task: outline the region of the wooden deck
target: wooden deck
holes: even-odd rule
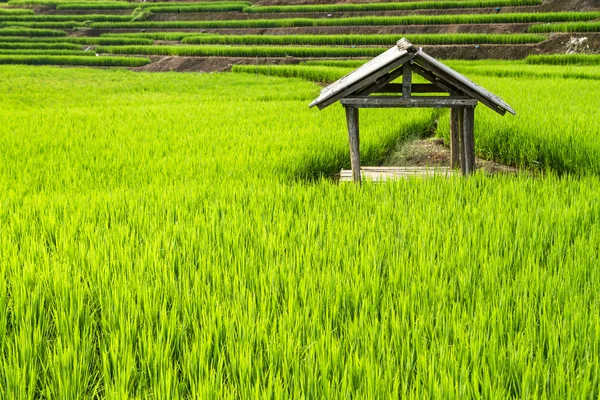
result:
[[[453,170],[448,167],[361,167],[361,176],[363,180],[368,180],[378,182],[403,179],[414,177],[424,178],[429,177],[448,177],[460,174],[460,170]],[[352,170],[341,170],[340,175],[340,182],[352,182],[353,180]]]

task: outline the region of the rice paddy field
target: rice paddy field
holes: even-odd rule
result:
[[[221,1],[132,3],[124,1],[12,0],[0,4],[0,345],[0,399],[330,399],[347,398],[538,399],[600,399],[600,64],[595,45],[600,9],[552,8],[553,1],[467,0],[313,4],[309,2]],[[322,111],[307,108],[326,83],[333,82],[393,45],[403,35],[433,54],[449,55],[443,62],[501,97],[517,110],[517,115],[501,117],[481,104],[475,111],[475,146],[478,158],[518,169],[517,173],[408,179],[359,185],[339,183],[335,174],[350,167],[344,109],[338,103]],[[450,116],[446,109],[370,110],[361,113],[361,155],[363,165],[387,165],[401,146],[434,136],[448,144]],[[200,68],[227,62],[228,68],[206,71]],[[177,63],[199,69],[181,73]],[[571,55],[561,45],[576,42]]]

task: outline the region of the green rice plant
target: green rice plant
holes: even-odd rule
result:
[[[136,22],[148,20],[152,13],[146,9],[141,8],[137,8],[132,11],[132,13],[130,19],[132,22]]]
[[[185,2],[153,2],[143,3],[135,2],[111,1],[107,2],[102,0],[96,1],[68,1],[40,0],[40,3],[36,0],[11,0],[8,4],[15,5],[38,5],[42,4],[48,6],[53,6],[58,10],[121,10],[134,9],[140,7],[144,8],[149,7],[178,6],[210,7],[236,5],[245,7],[252,4],[244,1]]]
[[[43,49],[40,50],[36,49],[4,49],[0,48],[0,55],[34,55],[57,56],[94,56],[96,55],[95,51],[73,50],[55,50],[51,49],[47,50]]]
[[[2,55],[0,58],[0,64],[15,64],[38,65],[61,65],[84,66],[120,67],[136,67],[145,65],[149,63],[151,59],[135,57],[90,57],[89,55],[67,56],[61,56],[25,55]]]
[[[590,72],[596,75],[594,79],[572,79],[566,70],[561,77],[558,67],[519,65],[518,69],[538,71],[544,74],[540,76],[532,76],[501,78],[491,75],[473,76],[477,83],[496,93],[501,93],[503,98],[517,110],[517,116],[513,118],[496,118],[484,108],[477,112],[475,134],[476,145],[481,155],[507,164],[554,170],[559,173],[585,174],[589,173],[600,174],[599,160],[600,152],[600,116],[595,110],[598,104],[594,99],[595,94],[600,88],[600,77],[596,67],[586,67]],[[439,125],[444,136],[447,136],[446,117]],[[548,101],[549,93],[553,93],[554,100]],[[463,70],[468,74],[473,74],[472,70]],[[460,72],[464,69],[456,67]]]
[[[157,74],[71,68],[4,66],[0,68],[0,144],[0,338],[2,395],[6,398],[249,398],[265,396],[276,398],[424,398],[597,398],[600,390],[600,305],[595,288],[600,285],[599,181],[597,177],[527,176],[413,179],[357,187],[321,179],[308,182],[299,177],[317,176],[349,166],[344,110],[337,104],[321,112],[306,108],[321,88],[303,80],[239,74]],[[361,145],[365,163],[381,162],[398,140],[429,131],[438,115],[428,110],[367,110],[361,113]],[[556,90],[560,80],[488,78],[480,82],[517,105],[521,119],[533,92],[552,113],[564,105],[564,94]],[[596,117],[587,113],[563,119],[575,150],[595,142]],[[485,137],[485,128],[510,121],[477,109],[477,137]],[[521,120],[525,137],[540,138],[533,120],[547,111],[529,106],[530,120]],[[589,99],[575,95],[569,111]],[[590,83],[579,81],[571,95]]]
[[[25,29],[27,28],[31,30],[44,30],[67,29],[73,29],[87,26],[86,23],[82,22],[71,21],[61,22],[18,22],[12,21],[10,22],[0,22],[0,29],[4,28],[15,29],[21,28]]]
[[[528,64],[563,65],[593,65],[595,66],[600,65],[600,55],[596,54],[557,54],[555,55],[544,55],[528,56],[526,60]]]
[[[51,50],[81,50],[81,46],[76,44],[60,42],[58,43],[28,42],[2,42],[0,38],[0,49],[22,49]]]
[[[117,1],[103,2],[105,1],[69,2],[56,1],[46,5],[55,6],[56,10],[125,10],[134,9],[143,6],[143,3],[137,3]]]
[[[414,2],[386,3],[331,4],[299,5],[259,6],[254,6],[246,8],[243,12],[250,13],[285,13],[308,12],[357,12],[380,11],[411,10],[434,9],[480,8],[491,7],[537,6],[542,4],[542,0],[488,0],[478,1],[474,0],[464,1],[451,1],[418,1]]]
[[[189,4],[187,5],[175,5],[147,6],[146,9],[153,13],[200,13],[223,12],[232,12],[236,11],[240,12],[247,8],[247,4],[238,4],[235,3],[231,4],[202,5]]]
[[[42,36],[55,37],[66,36],[66,32],[57,30],[43,29],[38,29],[16,28],[0,28],[0,37],[9,36],[22,36],[35,37]]]
[[[97,48],[98,53],[121,54],[158,55],[185,56],[201,56],[205,57],[212,56],[235,57],[355,57],[359,56],[370,57],[374,57],[386,50],[382,48],[336,48],[320,47],[256,46],[241,46],[237,47],[221,46],[162,46],[102,46]]]
[[[111,37],[18,37],[0,36],[0,41],[5,43],[12,42],[27,42],[50,43],[62,42],[65,43],[72,43],[82,45],[149,45],[153,44],[153,40],[141,38]]]
[[[363,65],[367,61],[363,60],[313,60],[309,61],[302,61],[301,65],[320,66],[337,67],[355,69]]]
[[[513,61],[507,62],[499,62],[498,60],[488,61],[485,63],[479,63],[454,60],[447,63],[454,68],[458,68],[466,74],[490,77],[507,78],[523,78],[556,79],[558,78],[567,79],[600,80],[600,71],[596,68],[573,65],[565,65],[553,66],[547,65],[534,67],[529,67],[522,62],[517,63]]]
[[[80,1],[64,0],[9,0],[7,5],[16,6],[40,6],[55,7],[60,4],[67,3],[73,3],[75,2],[80,3]],[[87,0],[86,3],[94,3],[103,4],[108,2],[105,0]],[[123,2],[115,1],[115,3],[125,3]],[[130,8],[136,8],[134,5]]]
[[[127,21],[131,20],[131,17],[127,15],[104,15],[100,14],[78,15],[70,15],[51,14],[47,15],[17,15],[13,16],[4,15],[0,15],[0,22],[4,23],[21,22],[53,22],[76,21],[87,21],[110,22]]]
[[[200,32],[137,32],[135,33],[102,33],[100,37],[113,38],[140,38],[156,40],[171,41],[179,41],[185,37],[194,36],[201,36],[204,34]]]
[[[241,11],[248,6],[248,3],[242,2],[202,2],[198,3],[184,2],[161,2],[139,3],[117,2],[81,2],[79,3],[60,3],[56,5],[56,10],[125,10],[129,9],[142,8],[154,13],[174,13],[191,12],[195,13],[202,12],[218,12]]]
[[[270,28],[324,26],[375,26],[398,25],[425,25],[458,24],[526,23],[576,21],[586,21],[600,18],[600,12],[558,12],[556,13],[527,13],[491,14],[441,15],[434,16],[426,15],[406,16],[398,17],[363,17],[318,19],[302,18],[282,19],[206,21],[152,21],[140,23],[124,22],[116,22],[112,23],[96,22],[91,25],[95,28],[170,28],[174,29],[183,28]]]
[[[352,71],[352,68],[334,67],[320,67],[305,65],[233,65],[231,69],[234,72],[241,73],[258,74],[270,76],[275,76],[287,78],[299,78],[308,80],[313,82],[326,83],[330,83],[336,81],[341,77]]]
[[[515,44],[538,43],[548,39],[543,35],[521,34],[440,34],[406,35],[208,35],[188,36],[183,37],[182,43],[189,44],[226,44],[259,45],[384,45],[393,46],[401,37],[405,37],[417,45],[485,44]]]
[[[529,32],[541,33],[552,32],[600,32],[600,22],[573,22],[571,23],[540,24],[533,25],[529,28]]]
[[[102,37],[69,37],[67,41],[73,43],[77,43],[83,45],[149,45],[153,44],[153,40],[141,38],[136,38]]]
[[[7,8],[0,8],[0,16],[3,15],[33,15],[35,11],[27,9]]]

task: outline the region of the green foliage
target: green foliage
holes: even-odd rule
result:
[[[0,64],[14,64],[37,65],[62,65],[85,66],[121,67],[133,67],[142,66],[147,64],[151,61],[147,58],[131,57],[90,57],[89,55],[67,56],[63,56],[23,55],[2,55],[0,58]]]
[[[65,50],[80,50],[81,46],[76,44],[70,43],[58,42],[60,43],[52,43],[30,42],[0,42],[0,49],[36,49],[40,50],[44,49]]]
[[[141,38],[115,37],[66,37],[62,36],[58,37],[36,37],[0,36],[0,42],[27,42],[50,43],[62,42],[65,43],[73,43],[83,45],[149,45],[153,44],[153,40]]]
[[[178,41],[186,37],[191,36],[200,36],[204,34],[197,32],[137,32],[135,33],[105,33],[101,34],[101,37],[112,38],[142,38],[155,40],[174,41]]]
[[[288,78],[302,78],[313,82],[326,83],[330,83],[335,81],[352,71],[352,68],[334,67],[319,67],[307,65],[232,65],[232,72],[248,73],[253,74],[258,74],[270,76],[276,76]]]
[[[468,1],[454,0],[448,1],[426,1],[391,3],[333,4],[301,5],[260,6],[254,6],[246,8],[243,12],[252,13],[270,13],[315,12],[356,12],[379,11],[410,10],[431,9],[481,8],[486,7],[504,7],[527,6],[534,6],[542,4],[542,0],[485,0],[481,1],[471,0]]]
[[[151,6],[147,6],[148,10],[154,13],[195,13],[226,12],[232,12],[236,11],[240,12],[247,8],[247,5],[242,3],[221,4],[209,5],[203,5],[189,4],[182,5],[171,5]]]
[[[27,9],[6,8],[0,8],[0,15],[33,15],[35,11]]]
[[[439,15],[434,16],[422,15],[387,17],[322,18],[318,19],[302,18],[280,19],[259,19],[212,21],[152,21],[140,23],[123,22],[105,23],[100,21],[91,25],[95,28],[230,28],[265,28],[323,26],[340,26],[413,25],[462,24],[507,23],[559,22],[566,21],[586,21],[600,18],[600,12],[559,12],[555,13],[529,13],[483,14]]]
[[[28,36],[32,37],[43,36],[53,37],[66,36],[66,32],[62,31],[46,29],[38,29],[16,28],[0,28],[0,37],[9,36]]]
[[[256,45],[381,45],[394,46],[401,36],[410,40],[416,45],[469,44],[514,44],[537,43],[544,41],[548,38],[542,35],[522,34],[425,34],[421,35],[292,35],[211,35],[189,36],[182,37],[182,43],[191,44],[233,44]]]
[[[8,22],[0,22],[0,28],[28,28],[37,30],[60,29],[72,29],[81,27],[85,27],[86,24],[83,22],[70,21],[60,22],[35,22],[12,21]]]
[[[34,55],[57,56],[86,56],[90,57],[96,55],[95,51],[73,50],[34,49],[14,49],[8,50],[0,48],[0,55]]]
[[[17,22],[49,22],[78,21],[112,21],[116,22],[121,21],[129,21],[132,17],[124,15],[103,15],[101,14],[75,15],[48,14],[46,15],[0,15],[0,22],[6,23]]]
[[[531,56],[527,57],[526,62],[529,64],[562,65],[569,65],[573,64],[578,65],[600,65],[600,55],[596,54],[559,54],[557,55],[543,55]]]
[[[550,32],[600,32],[600,22],[572,22],[574,23],[569,23],[534,25],[529,28],[529,32],[541,33]]]
[[[600,175],[600,115],[597,111],[596,93],[600,90],[600,74],[597,68],[587,68],[590,74],[595,74],[594,79],[585,79],[581,76],[573,80],[569,75],[569,70],[560,72],[563,67],[531,66],[521,65],[514,69],[539,71],[540,76],[532,76],[500,78],[491,74],[478,76],[476,70],[454,66],[460,71],[474,78],[477,83],[500,95],[517,110],[517,116],[509,118],[498,118],[496,114],[483,107],[478,107],[475,128],[476,147],[482,156],[513,165],[552,170],[559,173],[588,174]],[[439,124],[442,133],[447,137],[446,117]],[[510,69],[500,65],[499,69]],[[575,72],[583,70],[579,67]],[[482,65],[481,70],[487,69]]]
[[[236,47],[222,46],[172,46],[163,45],[159,46],[119,46],[99,47],[97,52],[115,54],[167,55],[178,56],[217,56],[240,57],[349,57],[365,56],[372,57],[379,55],[387,49],[381,48],[358,48],[324,47],[256,46],[240,46]]]
[[[297,178],[334,171],[349,164],[343,109],[337,105],[320,112],[306,107],[320,89],[309,82],[243,74],[153,74],[77,69],[1,67],[0,144],[0,338],[2,395],[7,398],[345,398],[596,398],[600,393],[600,304],[595,288],[600,285],[600,184],[597,177],[483,177],[413,180],[358,187],[322,180],[306,182]],[[381,160],[398,139],[427,131],[437,116],[426,110],[379,110],[361,114],[361,144],[366,164]],[[563,91],[539,90],[545,80],[483,78],[481,83],[516,105],[520,118],[535,110],[535,99],[544,96],[537,113],[555,112],[565,103]],[[560,122],[573,136],[572,149],[596,140],[596,119],[585,106],[577,116]],[[477,138],[511,120],[477,110]],[[521,119],[520,140],[540,126]],[[589,100],[574,95],[569,111]]]
[[[145,8],[150,7],[191,6],[200,8],[204,7],[211,8],[222,6],[228,7],[234,5],[240,7],[246,7],[252,3],[241,1],[188,2],[151,2],[145,3],[141,2],[105,1],[67,1],[45,0],[11,0],[9,3],[14,5],[21,4],[33,5],[42,4],[49,6],[55,6],[57,10],[119,10],[134,9],[140,7]]]
[[[360,67],[367,61],[363,60],[311,60],[309,61],[304,61],[301,63],[302,65],[323,66],[338,67],[354,69]]]
[[[144,21],[148,19],[152,14],[148,9],[141,8],[138,8],[134,9],[131,15],[131,21],[133,22]]]

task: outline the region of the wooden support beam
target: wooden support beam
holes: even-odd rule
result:
[[[450,93],[457,93],[461,94],[461,92],[455,88],[445,83],[437,76],[429,71],[426,70],[416,64],[413,64],[413,71],[441,88],[446,91]]]
[[[403,74],[403,68],[398,68],[381,77],[374,83],[356,93],[356,95],[360,96],[364,96],[369,95],[388,85]],[[402,91],[402,85],[398,85],[400,86],[400,94]]]
[[[468,175],[472,174],[475,170],[475,159],[474,136],[474,115],[475,107],[464,107],[463,124],[463,134],[465,169],[465,174]]]
[[[450,119],[450,139],[451,159],[451,163],[450,167],[453,169],[460,169],[460,147],[461,125],[459,108],[455,108],[451,108]]]
[[[345,106],[346,116],[349,138],[349,146],[350,152],[353,181],[359,185],[361,182],[360,157],[359,126],[359,112],[358,108],[350,106]]]
[[[367,97],[360,96],[358,97],[349,97],[341,99],[340,102],[345,106],[351,106],[359,108],[446,108],[470,106],[475,106],[478,101],[467,97],[411,97],[383,96]]]
[[[412,84],[412,93],[445,93],[445,91],[436,85],[432,84]],[[381,88],[374,91],[374,93],[402,93],[403,86],[401,84],[393,83],[389,83]]]
[[[402,90],[402,96],[405,97],[409,97],[411,96],[412,88],[412,66],[410,61],[404,64],[402,68],[403,69]]]

